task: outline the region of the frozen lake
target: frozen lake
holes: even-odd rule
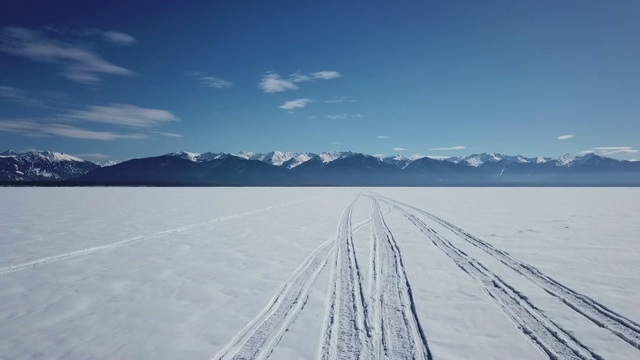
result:
[[[640,188],[0,188],[0,359],[241,359],[245,358],[298,359],[470,359],[630,359],[640,356]]]

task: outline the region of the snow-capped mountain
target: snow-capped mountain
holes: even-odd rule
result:
[[[99,166],[93,163],[68,154],[50,151],[19,153],[10,150],[0,153],[0,181],[51,181],[71,179],[85,174],[99,167]]]
[[[182,151],[180,152],[176,152],[165,155],[168,156],[175,157],[195,162],[204,162],[224,158],[231,155],[223,152],[219,153],[208,152],[204,153],[199,153]]]
[[[67,154],[51,152],[36,152],[21,154],[10,151],[0,154],[0,182],[74,179],[77,184],[160,185],[253,185],[257,186],[290,185],[375,186],[479,186],[516,185],[520,186],[577,185],[601,186],[626,185],[640,186],[640,162],[621,161],[592,154],[578,156],[564,155],[556,158],[515,156],[492,153],[475,154],[456,158],[435,159],[427,157],[411,158],[400,156],[379,157],[353,152],[328,152],[320,153],[275,151],[266,153],[243,152],[235,154],[209,152],[205,153],[177,152],[155,157],[135,159],[103,167]]]
[[[406,168],[413,160],[406,157],[399,155],[395,155],[397,156],[393,156],[381,157],[381,160],[386,163],[392,164],[402,169]]]
[[[445,159],[450,162],[465,164],[469,166],[478,167],[486,163],[491,163],[498,162],[502,161],[508,163],[535,163],[537,159],[533,158],[528,158],[520,155],[514,156],[505,155],[497,153],[484,153],[480,154],[474,154],[464,157],[460,157]]]
[[[103,161],[99,161],[95,162],[95,164],[101,167],[104,167],[111,166],[115,165],[119,163],[118,161],[110,160],[105,160]]]
[[[183,151],[172,153],[167,155],[181,158],[196,162],[200,162],[212,160],[231,155],[247,160],[261,161],[274,166],[280,166],[288,169],[292,169],[305,162],[317,157],[324,163],[328,163],[340,159],[352,156],[357,153],[349,152],[325,152],[320,154],[316,154],[308,152],[296,152],[274,151],[265,153],[251,152],[240,152],[235,154],[219,153],[205,153],[203,154]]]

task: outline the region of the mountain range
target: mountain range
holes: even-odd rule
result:
[[[177,152],[154,157],[134,159],[118,163],[113,162],[98,164],[69,155],[51,151],[19,153],[8,151],[0,154],[0,181],[6,184],[17,184],[33,182],[47,182],[65,185],[161,185],[184,186],[640,186],[640,162],[623,161],[592,154],[577,156],[566,155],[556,158],[515,156],[492,153],[473,154],[468,156],[437,159],[427,157],[411,158],[400,156],[380,157],[354,152],[329,152],[321,153],[276,151],[265,153],[241,152],[237,154]]]

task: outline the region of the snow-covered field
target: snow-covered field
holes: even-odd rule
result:
[[[639,359],[640,351],[640,188],[55,188],[0,188],[0,359],[233,359],[252,358],[291,359],[550,359]]]

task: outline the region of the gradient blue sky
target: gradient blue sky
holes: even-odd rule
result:
[[[638,159],[640,131],[640,4],[637,0],[487,1],[178,1],[174,2],[22,1],[0,1],[0,147],[20,151],[31,149],[59,151],[97,160],[151,156],[176,151],[310,151],[349,150],[373,154],[445,156],[489,152],[535,156],[555,156],[592,151],[621,159]]]

